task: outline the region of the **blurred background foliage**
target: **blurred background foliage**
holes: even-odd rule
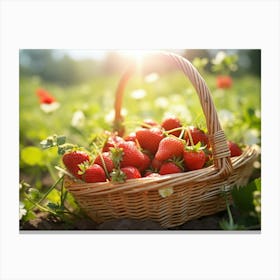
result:
[[[124,70],[124,66],[128,63],[131,57],[122,55],[123,52],[111,51],[94,51],[96,52],[87,51],[63,50],[25,49],[20,51],[20,73],[22,77],[35,75],[47,82],[55,83],[64,86],[71,86],[90,81],[94,77],[112,74],[117,74]],[[207,60],[205,67],[206,72],[211,72],[211,60],[214,59],[217,53],[223,51],[230,55],[235,55],[239,57],[238,71],[233,72],[233,76],[241,76],[247,73],[260,77],[261,71],[261,62],[260,58],[261,50],[205,50],[189,49],[187,50],[174,50],[192,62],[195,58],[203,58]],[[153,66],[153,71],[160,73],[170,71],[170,67],[154,63]]]

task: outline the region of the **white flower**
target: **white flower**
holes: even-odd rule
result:
[[[172,93],[170,97],[170,100],[171,102],[180,104],[185,100],[183,100],[181,95],[177,93]]]
[[[256,129],[249,129],[251,130],[247,130],[244,134],[244,144],[251,145],[260,143],[259,142],[259,131]]]
[[[258,161],[254,161],[253,166],[254,168],[259,169],[261,168],[261,163]]]
[[[145,75],[144,81],[147,83],[151,83],[157,81],[159,79],[159,75],[157,73],[153,72],[154,73],[151,73],[146,76]]]
[[[75,127],[79,128],[84,126],[85,122],[85,116],[83,112],[84,111],[79,110],[75,112],[74,112],[71,122],[71,124],[74,128]]]
[[[131,96],[132,98],[137,99],[141,99],[145,97],[146,95],[146,91],[143,89],[139,89],[132,91]]]
[[[155,106],[159,108],[163,108],[163,109],[168,107],[169,103],[168,99],[165,97],[158,97],[155,101]]]
[[[216,56],[212,61],[213,64],[219,64],[223,61],[226,56],[226,53],[222,51],[218,52]]]
[[[255,110],[255,115],[257,118],[261,118],[261,111],[259,110]]]
[[[257,152],[259,155],[261,152],[261,147],[259,145],[255,144],[254,147],[254,148]]]
[[[219,115],[219,119],[222,126],[224,126],[229,125],[233,123],[235,118],[233,113],[225,109],[221,110],[220,110],[218,114]]]
[[[19,219],[21,220],[23,216],[25,216],[27,212],[27,211],[24,207],[24,205],[21,201],[19,204]]]
[[[168,112],[164,113],[164,118],[168,117],[181,116],[179,117],[185,120],[185,121],[190,122],[192,121],[192,117],[190,112],[187,108],[187,107],[181,104],[172,104],[169,108]]]
[[[115,110],[111,110],[105,117],[105,121],[108,123],[110,123],[114,120],[115,116]],[[127,109],[123,108],[121,110],[121,116],[126,116],[128,113]]]
[[[41,110],[45,112],[46,113],[50,113],[56,110],[60,107],[60,103],[57,102],[53,102],[50,104],[43,103],[41,104],[40,105]]]

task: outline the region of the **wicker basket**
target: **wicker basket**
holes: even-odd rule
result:
[[[224,193],[231,199],[230,192],[233,186],[246,186],[253,169],[253,163],[258,153],[254,147],[247,147],[241,156],[231,158],[225,135],[221,127],[210,92],[204,80],[195,68],[187,59],[172,53],[153,53],[153,58],[161,59],[178,68],[189,78],[197,93],[205,116],[213,157],[213,165],[199,170],[156,177],[149,177],[129,180],[124,183],[114,184],[110,182],[98,183],[82,183],[69,177],[65,177],[65,187],[71,192],[82,209],[97,223],[119,218],[149,219],[159,223],[164,229],[180,225],[189,220],[213,214],[226,208]],[[115,131],[123,134],[121,111],[124,89],[130,77],[134,72],[135,67],[131,65],[121,78],[116,92],[115,109]]]

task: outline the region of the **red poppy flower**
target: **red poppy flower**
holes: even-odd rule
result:
[[[231,88],[233,83],[233,81],[231,77],[229,76],[218,76],[216,80],[216,82],[217,88],[226,89]]]
[[[55,102],[56,102],[56,100],[50,93],[45,90],[41,88],[40,88],[38,89],[37,89],[36,93],[39,98],[39,102],[42,104],[51,104]]]

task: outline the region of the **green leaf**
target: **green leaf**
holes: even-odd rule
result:
[[[58,146],[58,154],[61,155],[65,154],[66,152],[71,150],[75,147],[77,146],[74,145],[69,143],[65,143],[63,144]]]
[[[37,165],[42,165],[44,164],[43,159],[44,158],[41,149],[38,148],[34,146],[28,146],[30,147],[26,147],[21,150],[21,160],[28,165],[32,166]]]
[[[32,211],[27,211],[26,216],[25,214],[22,218],[22,221],[25,222],[32,220],[36,218],[36,214]]]
[[[61,207],[57,204],[50,202],[46,205],[52,210],[55,211]]]
[[[57,145],[62,145],[66,143],[66,136],[57,136],[57,140],[56,138],[57,142]]]
[[[256,178],[254,181],[255,185],[256,185],[256,189],[259,191],[261,191],[261,179],[260,178]]]
[[[26,194],[33,200],[35,200],[39,198],[40,196],[40,191],[38,189],[34,188],[29,188],[25,190]]]
[[[60,191],[56,190],[58,189],[54,189],[48,194],[47,199],[51,202],[57,204],[60,202]]]
[[[257,191],[257,187],[256,183],[259,184],[260,184],[260,177],[259,180],[257,180],[250,182],[247,186],[241,187],[234,187],[232,191],[232,195],[233,197],[234,203],[239,210],[243,212],[247,212],[254,211],[254,205],[253,201],[254,199],[253,194],[256,189]]]

